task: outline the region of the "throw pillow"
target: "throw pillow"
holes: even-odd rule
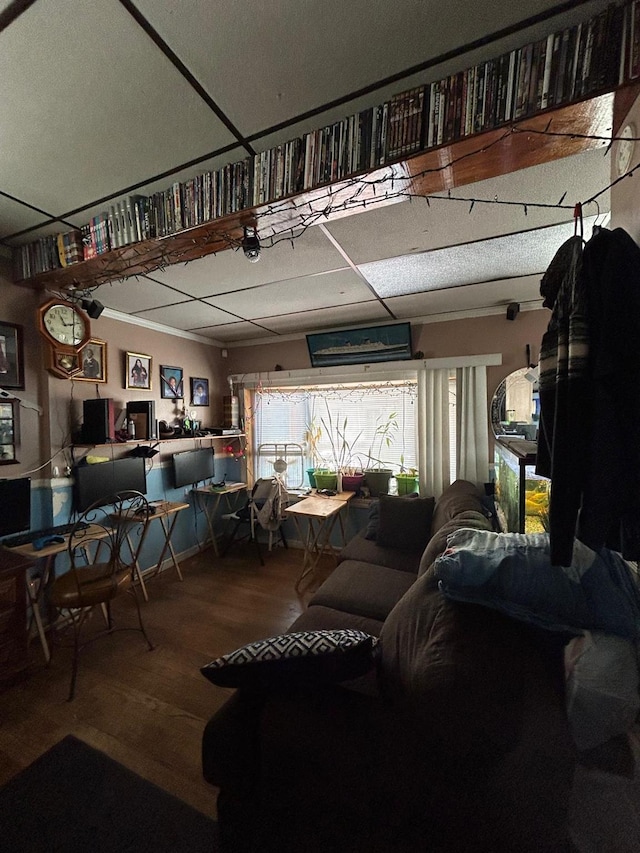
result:
[[[351,629],[294,632],[257,641],[224,655],[201,668],[201,673],[215,685],[227,687],[254,687],[267,688],[275,686],[285,686],[301,682],[315,682],[334,683],[362,676],[370,669],[376,658],[377,638],[362,631]]]
[[[368,519],[367,527],[364,534],[364,537],[369,540],[376,540],[379,526],[379,500],[375,499],[370,505]]]
[[[430,538],[431,524],[435,501],[434,497],[420,497],[380,495],[379,522],[377,541],[380,546],[409,551],[420,551],[425,548]]]
[[[552,566],[548,534],[497,533],[462,528],[449,536],[447,550],[435,562],[434,569],[441,591],[448,597],[461,601],[479,604],[499,610],[513,618],[537,625],[548,630],[575,633],[585,629],[599,630],[629,639],[640,637],[640,593],[625,562],[617,554],[604,548],[596,553],[577,539],[574,544],[572,565],[568,567]]]

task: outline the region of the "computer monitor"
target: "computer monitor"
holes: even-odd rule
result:
[[[29,530],[31,526],[31,505],[30,486],[31,480],[28,476],[20,478],[0,480],[0,506],[2,510],[0,514],[0,537],[23,532]]]
[[[74,509],[78,512],[82,512],[95,503],[100,502],[104,505],[108,504],[110,496],[123,491],[136,491],[146,494],[146,470],[144,457],[128,457],[120,459],[90,464],[80,464],[75,466],[73,474],[74,478]]]
[[[198,482],[213,478],[214,474],[214,452],[212,447],[194,450],[184,451],[173,455],[173,465],[174,487],[177,488],[194,485]]]

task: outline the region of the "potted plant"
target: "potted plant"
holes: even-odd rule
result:
[[[383,451],[392,445],[398,427],[397,412],[392,412],[384,420],[382,415],[379,415],[367,457],[367,465],[364,471],[365,479],[371,495],[375,496],[388,493],[389,481],[394,471],[383,461]]]
[[[400,472],[395,474],[398,495],[405,495],[419,492],[419,477],[417,469],[412,467],[405,468],[403,462],[405,462],[401,456],[401,465]]]
[[[321,418],[321,424],[331,447],[331,467],[336,475],[336,485],[328,488],[338,488],[338,490],[357,491],[363,483],[364,476],[354,464],[353,450],[362,433],[361,432],[354,438],[348,438],[348,418],[341,419],[340,415],[333,416],[327,404],[327,413],[326,418]]]
[[[305,430],[303,436],[307,454],[312,459],[313,467],[306,470],[309,483],[312,488],[316,487],[315,473],[322,470],[323,460],[318,448],[319,443],[322,437],[322,427],[316,422],[314,412],[312,416],[305,426]]]

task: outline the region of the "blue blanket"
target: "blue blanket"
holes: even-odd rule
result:
[[[548,534],[519,534],[460,529],[448,538],[446,551],[435,562],[435,573],[443,595],[456,600],[479,604],[497,609],[512,617],[550,630],[578,633],[585,629],[598,630],[630,639],[640,639],[640,591],[629,567],[618,554],[607,549],[595,552],[576,540],[570,567],[551,566]]]

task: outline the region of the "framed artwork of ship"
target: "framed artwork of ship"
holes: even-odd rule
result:
[[[351,329],[343,329],[306,335],[311,367],[319,367],[402,360],[407,360],[412,358],[410,322]]]

